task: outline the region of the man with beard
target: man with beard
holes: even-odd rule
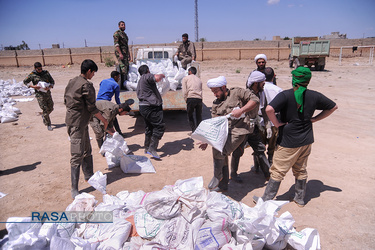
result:
[[[195,48],[194,43],[189,40],[188,39],[188,34],[186,33],[185,32],[182,36],[182,40],[183,42],[179,47],[176,53],[176,55],[181,62],[182,68],[187,69],[187,65],[196,59],[196,52]]]
[[[255,126],[252,131],[248,135],[245,141],[233,152],[231,162],[231,179],[237,182],[242,182],[242,180],[237,173],[240,157],[243,155],[246,142],[252,147],[253,151],[254,161],[258,162],[267,181],[270,175],[269,170],[269,163],[265,154],[265,146],[262,142],[261,136],[259,130],[262,129],[258,119],[256,119]],[[266,78],[264,74],[259,71],[253,71],[248,79],[248,87],[253,94],[259,98],[260,94],[263,90],[265,83]],[[264,121],[266,123],[268,123],[268,119],[265,113],[265,102],[264,98],[260,98],[260,104],[259,108],[263,115]]]
[[[52,97],[50,89],[53,88],[55,83],[54,80],[48,71],[42,69],[42,64],[39,62],[34,62],[34,69],[23,82],[26,86],[35,90],[35,95],[39,105],[42,110],[42,114],[43,122],[49,131],[52,131],[51,122],[49,115],[53,110],[54,103]],[[40,82],[44,82],[49,84],[49,86],[43,89],[42,87],[37,84]]]
[[[124,32],[126,28],[125,22],[121,20],[118,24],[119,30],[116,31],[113,36],[114,40],[115,50],[115,55],[118,60],[121,75],[120,80],[120,85],[121,89],[124,89],[123,83],[127,78],[129,66],[129,62],[133,61],[132,60],[132,56],[130,52],[128,44],[128,39],[129,41],[127,34]]]
[[[211,111],[212,117],[225,116],[230,113],[234,119],[229,119],[228,124],[228,136],[225,144],[223,148],[222,153],[216,149],[212,147],[214,166],[214,176],[207,187],[212,191],[226,191],[228,188],[229,177],[228,156],[237,148],[241,145],[246,138],[247,134],[252,133],[255,125],[254,121],[257,115],[259,104],[259,98],[252,92],[250,90],[236,87],[229,89],[226,88],[227,82],[224,76],[219,76],[218,78],[210,79],[207,83],[208,86],[217,99],[213,103]],[[206,143],[200,143],[199,148],[205,150],[209,144]],[[243,113],[245,116],[241,117]]]
[[[267,56],[264,54],[258,54],[254,59],[255,62],[258,68],[253,71],[259,71],[263,73],[265,73],[265,71],[267,60]],[[273,84],[277,85],[276,84],[276,74],[273,80]],[[248,84],[248,82],[246,82],[246,87]],[[250,72],[249,76],[250,78],[250,74],[251,74]]]

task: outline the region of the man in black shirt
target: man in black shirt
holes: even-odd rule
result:
[[[338,108],[335,102],[334,102],[320,93],[306,88],[309,83],[311,78],[311,72],[309,68],[299,67],[292,72],[293,78],[292,82],[293,88],[279,93],[269,104],[266,109],[267,116],[275,126],[279,128],[279,136],[277,142],[277,148],[274,155],[273,162],[270,170],[271,176],[265,191],[262,197],[264,201],[273,199],[276,195],[281,182],[286,174],[291,168],[295,177],[295,195],[293,200],[298,206],[302,207],[305,205],[304,200],[306,190],[307,172],[306,170],[308,157],[311,151],[311,146],[314,141],[312,124],[329,116]],[[323,110],[319,114],[313,117],[315,110]],[[274,113],[280,112],[280,120],[279,122]],[[257,202],[257,196],[253,199]]]

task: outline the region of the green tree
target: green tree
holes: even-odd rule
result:
[[[200,38],[199,41],[202,42],[207,42],[207,39],[205,38]]]
[[[21,41],[23,42],[19,45],[15,46],[15,47],[11,45],[3,48],[5,49],[3,50],[30,50],[30,49],[27,43],[24,42],[26,41]]]

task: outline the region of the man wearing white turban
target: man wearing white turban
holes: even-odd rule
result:
[[[225,77],[221,76],[210,80],[206,83],[217,99],[213,103],[211,111],[212,117],[225,116],[230,113],[233,117],[239,119],[229,119],[228,124],[229,131],[227,140],[224,146],[222,153],[214,148],[212,147],[214,164],[214,176],[207,187],[211,190],[220,191],[226,191],[228,188],[229,176],[228,157],[245,139],[248,134],[253,132],[254,128],[254,121],[257,115],[259,104],[259,98],[249,90],[237,87],[228,89]],[[207,149],[208,144],[201,142],[199,147],[203,150]],[[242,114],[246,114],[241,119]]]
[[[259,71],[263,73],[265,73],[264,71],[266,67],[267,60],[267,56],[264,54],[259,54],[255,56],[254,60],[258,68],[253,71]],[[276,78],[275,76],[273,83],[276,85]],[[248,82],[246,82],[246,87],[248,84]],[[250,77],[251,73],[250,73],[248,78]]]
[[[240,158],[243,155],[246,142],[252,147],[253,151],[254,162],[258,162],[267,181],[270,175],[269,170],[270,166],[266,156],[265,155],[265,146],[262,142],[260,132],[261,126],[258,119],[252,133],[249,133],[243,143],[233,152],[231,160],[231,179],[237,182],[242,182],[242,180],[238,174],[237,174]],[[257,96],[260,100],[259,112],[265,113],[265,103],[264,98],[260,98],[260,94],[263,90],[265,83],[266,78],[264,74],[259,71],[253,71],[248,79],[248,87],[253,94]],[[267,123],[268,119],[266,115],[263,116]]]

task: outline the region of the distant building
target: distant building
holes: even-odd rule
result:
[[[325,35],[320,38],[324,39],[347,39],[347,34],[341,34],[338,32],[331,32],[331,35]]]
[[[60,44],[52,44],[52,48],[60,48]]]
[[[277,41],[281,40],[281,37],[279,36],[273,36],[273,40],[272,38],[273,41]]]

